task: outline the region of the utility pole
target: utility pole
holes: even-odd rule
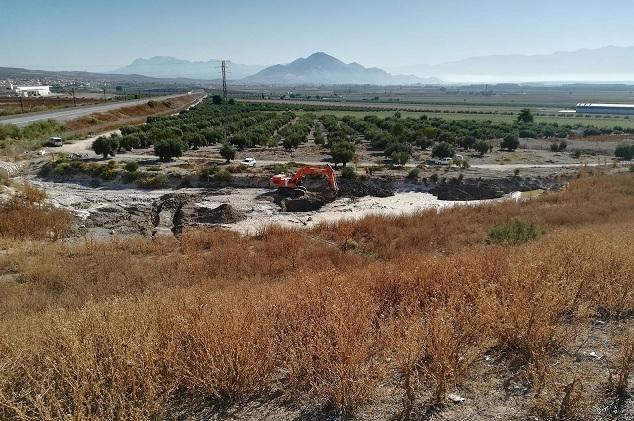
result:
[[[226,61],[222,59],[221,64],[221,71],[222,81],[223,97],[224,119],[224,140],[226,144],[228,141],[228,102],[227,97],[226,66]]]
[[[103,91],[103,101],[106,102],[106,89],[104,86]]]
[[[20,103],[21,107],[21,112],[24,113],[24,109],[23,98],[21,94],[19,94]]]
[[[226,61],[222,59],[221,64],[222,80],[223,96],[226,101],[227,98],[227,89],[226,70]]]
[[[75,93],[75,87],[72,88],[72,93],[74,105],[74,107],[77,107],[77,105]]]

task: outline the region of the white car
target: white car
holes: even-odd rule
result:
[[[437,161],[439,165],[451,165],[453,162],[453,158],[449,157],[444,157],[446,158],[442,158]]]
[[[59,147],[63,146],[63,139],[60,137],[51,137],[48,142],[49,146],[55,147]]]
[[[244,165],[248,167],[254,167],[256,166],[256,162],[255,158],[248,157],[241,161],[241,164]]]

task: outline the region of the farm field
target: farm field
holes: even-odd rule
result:
[[[600,127],[604,128],[617,126],[630,128],[634,128],[634,119],[615,116],[578,116],[548,115],[540,114],[535,117],[536,122],[577,125],[584,125]],[[400,111],[403,117],[417,118],[424,114],[431,118],[440,118],[450,120],[489,120],[497,122],[513,123],[517,117],[515,113],[511,115],[497,114],[481,114],[476,111],[471,110],[467,113],[460,110],[454,110],[450,108],[445,108],[439,112]],[[383,118],[393,115],[395,111],[374,111],[370,109],[366,111],[353,110],[349,111],[339,110],[335,107],[322,110],[316,112],[317,115],[322,115],[331,114],[341,118],[347,115],[363,118],[367,115],[374,115]],[[313,111],[299,111],[300,113],[311,112]]]
[[[555,109],[572,108],[578,102],[597,102],[634,103],[634,92],[622,85],[582,85],[542,86],[509,84],[491,85],[483,85],[410,87],[404,86],[371,87],[345,86],[320,89],[316,88],[285,87],[269,90],[254,87],[250,89],[236,86],[234,90],[237,97],[256,99],[264,94],[275,99],[286,96],[285,100],[304,100],[309,99],[314,102],[324,101],[333,102],[349,102],[366,103],[370,105],[399,105],[403,104],[472,107],[520,108],[526,107]],[[292,97],[288,96],[291,91]]]

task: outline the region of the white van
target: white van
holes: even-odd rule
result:
[[[54,147],[59,147],[63,146],[63,139],[60,137],[51,137],[49,140],[48,145]]]

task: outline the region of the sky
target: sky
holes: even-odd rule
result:
[[[433,64],[475,56],[497,54],[534,54],[614,45],[621,46],[634,45],[634,26],[631,21],[634,11],[633,0],[613,0],[606,2],[579,0],[535,0],[520,2],[505,0],[312,0],[206,0],[2,0],[0,6],[0,65],[41,69],[103,71],[126,65],[136,58],[162,55],[191,60],[228,59],[238,63],[267,65],[288,62],[321,50],[345,61],[392,69],[418,64]]]

